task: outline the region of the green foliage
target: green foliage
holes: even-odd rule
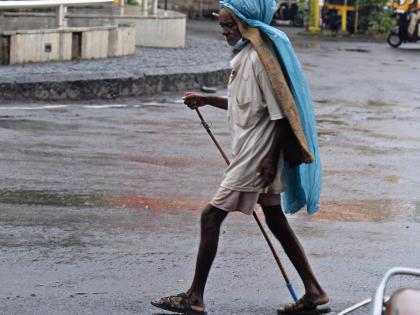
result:
[[[139,5],[139,2],[136,0],[127,0],[127,4],[132,5]]]
[[[367,23],[369,32],[376,35],[387,34],[390,30],[395,24],[395,22],[391,15],[391,10],[387,7],[388,1],[386,0],[360,0],[360,7],[363,11],[369,13],[363,18]]]
[[[392,18],[391,13],[387,10],[383,10],[381,11],[375,12],[370,20],[369,25],[369,31],[374,34],[388,34],[391,29],[395,24],[395,20]]]

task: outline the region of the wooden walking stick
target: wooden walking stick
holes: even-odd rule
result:
[[[298,299],[297,294],[293,286],[290,281],[286,272],[272,244],[272,243],[254,210],[253,212],[253,216],[257,223],[271,251],[275,259],[285,281],[288,289],[295,303]],[[207,132],[218,149],[227,165],[231,164],[223,149],[214,136],[210,129],[209,125],[207,124],[198,108],[195,108],[196,111],[204,128]]]

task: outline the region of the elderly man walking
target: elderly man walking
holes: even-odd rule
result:
[[[189,93],[184,96],[184,103],[192,109],[207,105],[227,110],[232,140],[232,161],[226,170],[221,185],[201,215],[201,236],[193,282],[185,293],[164,297],[152,302],[154,306],[177,313],[192,314],[206,314],[203,296],[207,278],[217,251],[220,227],[229,212],[236,210],[251,215],[257,203],[261,205],[269,228],[281,244],[303,281],[306,293],[295,303],[286,305],[277,311],[281,314],[317,314],[330,311],[317,307],[327,303],[330,299],[315,277],[304,251],[283,212],[295,213],[306,205],[309,215],[317,211],[322,180],[314,114],[309,91],[293,49],[285,34],[269,25],[275,11],[275,0],[226,0],[221,2],[219,21],[228,44],[233,47],[235,55],[231,62],[232,67],[227,97],[207,96]],[[283,210],[281,206],[280,194],[283,194]]]

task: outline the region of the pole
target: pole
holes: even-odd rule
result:
[[[355,20],[354,33],[357,34],[358,32],[359,16],[359,0],[356,0],[356,5]]]
[[[158,0],[152,0],[152,7],[151,14],[154,16],[156,16],[158,11]]]
[[[65,27],[65,16],[66,10],[64,5],[59,5],[57,9],[57,20],[58,28],[62,28]]]
[[[316,32],[320,30],[320,15],[319,0],[311,0],[309,1],[310,17],[310,21],[309,30],[313,32]]]
[[[347,30],[347,12],[348,6],[347,8],[348,2],[349,1],[345,0],[344,3],[344,8],[342,10],[342,15],[341,28],[342,32],[346,32]]]
[[[285,281],[288,289],[295,303],[298,299],[297,294],[293,286],[290,281],[286,272],[281,262],[279,257],[276,252],[272,243],[254,210],[253,212],[253,216],[257,223],[275,259]],[[228,166],[230,162],[223,149],[214,136],[210,129],[209,125],[207,124],[198,108],[195,108],[196,112],[204,128],[207,132],[216,146]]]
[[[148,0],[142,0],[142,11],[143,15],[147,15],[148,11]]]

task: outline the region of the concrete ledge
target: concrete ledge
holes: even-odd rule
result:
[[[128,22],[136,26],[136,46],[169,48],[181,48],[185,47],[186,31],[186,15],[178,12],[158,10],[158,15],[149,15],[145,14],[136,6],[128,6],[119,14],[109,16],[105,15],[91,14],[69,14],[68,17],[69,23],[86,23],[95,19],[99,20],[108,21]]]
[[[40,1],[34,0],[26,1],[24,0],[12,1],[0,1],[0,9],[20,9],[45,8],[58,7],[63,5],[68,6],[68,5],[75,6],[82,6],[109,3],[113,0],[58,0]]]
[[[0,54],[0,64],[19,64],[35,62],[41,62],[61,60],[84,59],[94,59],[126,55],[131,55],[135,53],[135,29],[134,25],[124,24],[119,24],[115,26],[87,27],[34,30],[0,31],[0,37],[4,43],[0,45],[1,49]]]
[[[116,29],[117,26],[95,26],[93,27],[69,27],[58,29],[42,29],[38,30],[28,29],[12,30],[0,31],[1,36],[2,35],[7,35],[28,34],[40,34],[63,33],[80,32],[95,31],[107,31],[111,30]],[[126,27],[133,26],[130,24],[126,24],[128,25],[120,25],[120,27]]]
[[[76,11],[65,15],[68,27],[84,27],[82,26],[95,27],[98,25],[115,25],[123,23],[128,23],[135,26],[135,41],[136,46],[171,48],[181,48],[185,47],[186,33],[186,15],[178,12],[159,10],[157,15],[146,14],[137,6],[128,6],[115,12],[98,12],[94,11],[87,13]],[[11,27],[18,29],[22,28],[27,29],[29,24],[33,24],[35,28],[55,28],[56,18],[54,13],[42,12],[2,12],[0,16],[3,20],[0,19],[0,29],[2,26],[4,31]]]
[[[0,99],[5,100],[17,100],[21,99],[42,100],[70,100],[93,99],[110,99],[119,97],[142,96],[152,95],[162,92],[172,92],[183,91],[194,88],[199,88],[203,85],[217,86],[226,85],[230,74],[230,69],[220,69],[215,71],[188,73],[158,74],[146,74],[142,77],[136,78],[125,78],[94,80],[66,81],[58,82],[14,83],[0,83]]]

